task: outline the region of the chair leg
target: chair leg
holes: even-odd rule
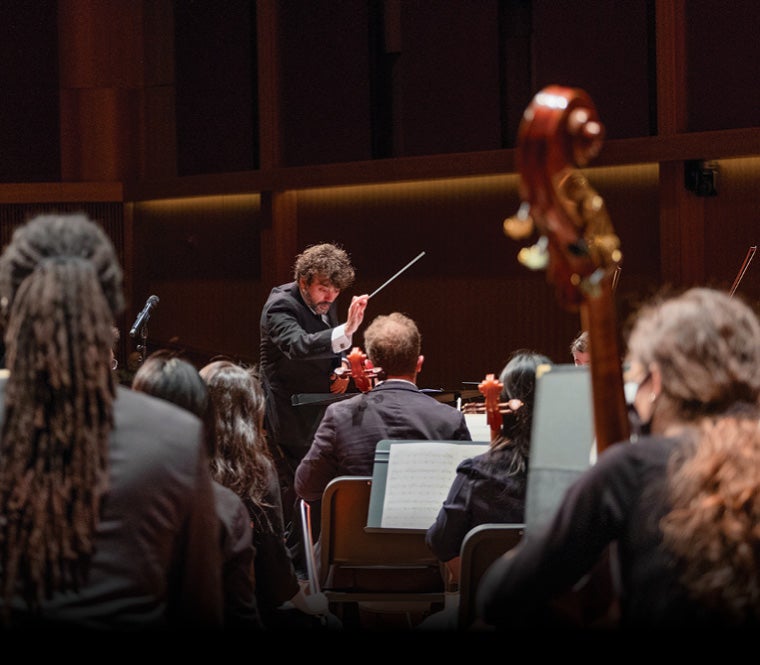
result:
[[[356,630],[361,628],[361,621],[359,609],[357,602],[341,602],[331,604],[330,611],[340,619],[344,630]]]

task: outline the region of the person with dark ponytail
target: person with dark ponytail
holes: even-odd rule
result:
[[[113,324],[124,308],[122,272],[112,244],[102,229],[84,214],[49,214],[36,217],[17,229],[0,257],[0,321],[5,337],[7,377],[0,380],[0,616],[6,629],[31,628],[165,629],[173,626],[220,627],[222,607],[217,525],[203,427],[199,419],[173,404],[118,386],[112,368]]]
[[[459,582],[459,556],[462,542],[470,529],[484,523],[523,523],[524,519],[533,412],[537,371],[540,366],[553,364],[547,356],[530,350],[520,349],[512,353],[499,377],[502,387],[499,399],[502,415],[502,426],[498,436],[492,439],[488,450],[478,456],[464,460],[460,463],[447,497],[441,507],[435,521],[427,530],[425,542],[438,559],[446,563],[453,582]]]

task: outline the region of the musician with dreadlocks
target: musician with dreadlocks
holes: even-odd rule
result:
[[[202,424],[198,418],[173,404],[118,385],[111,367],[112,325],[123,309],[122,272],[111,242],[99,226],[84,215],[40,215],[17,229],[0,259],[0,321],[5,335],[7,378],[0,380],[0,617],[5,628],[91,628],[111,630],[168,629],[173,627],[216,628],[222,622],[221,567],[213,496]]]

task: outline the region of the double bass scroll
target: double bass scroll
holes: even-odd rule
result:
[[[554,285],[559,300],[566,310],[580,312],[582,329],[589,331],[595,435],[598,453],[612,444],[629,438],[630,430],[623,386],[621,356],[613,294],[622,259],[619,239],[615,233],[603,199],[590,185],[578,168],[587,165],[600,151],[605,130],[590,97],[583,90],[552,85],[537,93],[523,115],[519,131],[516,157],[520,175],[520,194],[523,202],[517,214],[504,222],[504,232],[515,240],[525,239],[536,231],[540,236],[532,247],[523,248],[518,255],[520,262],[532,269],[546,269],[548,281]]]
[[[524,113],[519,130],[516,156],[520,177],[521,205],[517,215],[504,222],[504,232],[514,239],[525,239],[536,231],[540,236],[532,247],[521,250],[518,259],[530,269],[546,268],[548,281],[554,284],[559,301],[567,311],[580,311],[581,328],[589,332],[590,366],[596,452],[601,453],[609,446],[629,439],[630,427],[624,389],[621,357],[613,294],[622,259],[619,240],[614,231],[603,200],[578,170],[596,156],[601,149],[604,129],[591,98],[582,90],[553,85],[537,93]],[[615,619],[617,607],[609,560],[608,549],[584,583],[556,601],[557,613],[573,616],[583,625],[604,624]]]

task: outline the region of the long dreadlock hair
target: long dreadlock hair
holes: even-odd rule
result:
[[[0,323],[4,329],[7,367],[9,371],[0,439],[0,587],[6,610],[18,588],[28,604],[35,608],[55,591],[77,590],[93,550],[93,536],[98,522],[100,502],[108,484],[107,443],[113,424],[113,403],[117,385],[110,366],[114,319],[123,310],[122,271],[110,240],[100,227],[83,214],[38,216],[17,229],[0,259]]]

